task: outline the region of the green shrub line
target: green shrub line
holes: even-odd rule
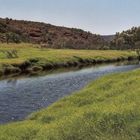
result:
[[[11,44],[0,44],[0,75],[20,74],[23,73],[39,73],[40,71],[44,71],[52,69],[63,68],[68,67],[66,68],[73,67],[84,65],[96,64],[105,63],[116,62],[120,61],[127,60],[139,59],[138,50],[137,52],[128,50],[127,51],[107,50],[84,50],[64,49],[58,49],[40,48],[40,45],[23,43],[19,44],[13,44],[9,43]]]
[[[42,71],[45,71],[53,69],[64,68],[74,67],[90,65],[104,63],[110,63],[123,61],[127,60],[130,61],[134,60],[138,60],[138,57],[134,55],[135,56],[127,56],[115,58],[107,59],[106,57],[105,59],[103,58],[97,59],[99,58],[93,58],[88,59],[79,57],[77,56],[73,56],[74,59],[69,61],[63,62],[49,62],[45,59],[39,58],[32,58],[25,61],[21,63],[17,64],[1,64],[0,67],[0,76],[4,75],[17,74],[25,73],[26,74],[34,73],[38,73]]]
[[[20,122],[12,123],[4,125],[0,125],[0,140],[139,140],[140,136],[140,74],[140,70],[136,70],[130,72],[115,74],[108,75],[98,79],[87,86],[83,89],[76,93],[75,93],[68,97],[65,97],[59,101],[58,101],[46,109],[33,113],[25,120]]]

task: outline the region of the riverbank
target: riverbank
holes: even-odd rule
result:
[[[95,139],[99,140],[103,139],[114,140],[134,140],[139,139],[140,135],[140,101],[140,70],[131,71],[131,72],[116,74],[109,75],[99,79],[89,85],[84,89],[68,97],[64,98],[52,105],[47,109],[42,110],[29,116],[27,120],[20,122],[0,126],[0,140],[12,140],[10,139],[19,140],[34,140],[32,139],[41,140],[61,140],[71,139],[74,140],[78,140],[82,139],[87,140],[91,140]]]
[[[52,69],[62,68],[69,67],[74,67],[84,65],[95,64],[106,63],[122,61],[127,60],[131,60],[138,59],[136,53],[132,51],[125,51],[107,50],[101,51],[103,50],[80,50],[60,49],[49,49],[41,48],[40,49],[38,45],[28,44],[0,44],[0,75],[18,74],[25,73],[35,73]]]

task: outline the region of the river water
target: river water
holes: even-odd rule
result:
[[[89,82],[94,80],[102,76],[110,73],[123,72],[132,70],[140,68],[140,64],[139,63],[129,64],[131,63],[124,64],[120,63],[122,65],[114,63],[116,64],[101,65],[88,67],[89,68],[84,68],[77,70],[72,70],[65,72],[56,73],[48,74],[41,76],[29,77],[25,77],[19,78],[19,77],[2,80],[0,82],[0,124],[2,124],[10,122],[22,120],[26,118],[29,114],[33,112],[46,107],[60,99],[65,96],[67,96],[76,91],[79,90],[88,84]]]

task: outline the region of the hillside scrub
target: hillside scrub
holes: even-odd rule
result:
[[[32,114],[24,121],[3,125],[0,126],[0,140],[139,140],[140,136],[140,74],[140,70],[131,71],[131,72],[116,74],[109,75],[99,79],[90,84],[85,88],[77,93],[74,93],[73,95],[64,98],[52,105],[48,108]]]
[[[34,43],[38,44],[42,43],[45,44],[45,47],[54,48],[62,48],[81,49],[102,49],[105,43],[104,39],[99,35],[90,33],[80,29],[71,28],[55,26],[50,24],[43,23],[30,21],[16,20],[11,19],[7,18],[6,19],[0,18],[0,42],[7,43],[18,43],[22,42],[27,43]]]
[[[123,60],[128,60],[137,59],[137,53],[133,51],[126,51],[106,50],[103,51],[99,50],[83,50],[63,49],[52,49],[40,48],[40,45],[26,44],[21,43],[23,44],[0,44],[0,75],[6,74],[17,73],[29,73],[36,72],[44,70],[54,69],[64,67],[70,67],[83,65],[92,64],[104,63],[111,62],[115,62]]]

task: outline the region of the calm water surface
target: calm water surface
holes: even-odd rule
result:
[[[31,113],[40,109],[46,107],[55,102],[61,98],[69,95],[75,91],[76,91],[82,88],[86,85],[91,81],[96,79],[106,74],[119,72],[123,72],[132,70],[140,68],[140,64],[139,63],[137,64],[133,64],[121,65],[111,64],[103,66],[94,66],[89,68],[85,68],[75,71],[71,71],[54,74],[48,74],[44,76],[29,77],[15,78],[3,80],[0,81],[0,124],[3,124],[9,122],[15,121],[22,120],[26,117]]]

